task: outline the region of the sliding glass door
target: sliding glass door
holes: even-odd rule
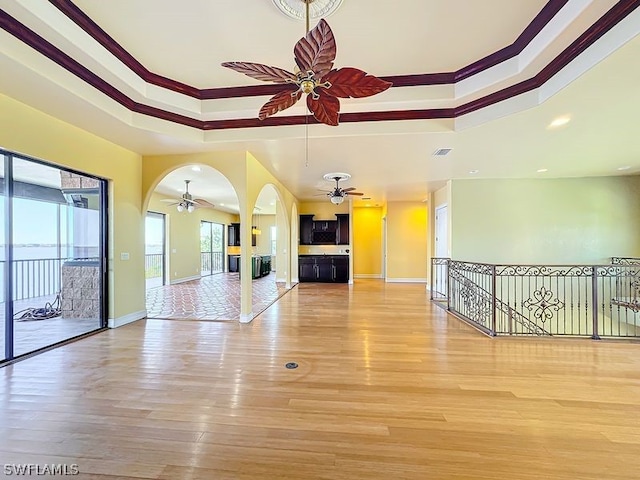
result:
[[[165,285],[166,280],[165,263],[166,265],[165,252],[166,245],[165,238],[165,215],[161,213],[151,212],[147,212],[145,223],[145,267],[146,287],[147,289]]]
[[[101,328],[106,326],[105,274],[106,270],[106,181],[4,152],[2,178],[2,245],[0,298],[2,302],[4,360],[8,360]]]
[[[201,221],[200,237],[201,241],[201,275],[204,276],[223,272],[224,242],[224,225],[206,221]]]

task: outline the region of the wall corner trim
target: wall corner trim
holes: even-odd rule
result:
[[[147,309],[136,312],[133,312],[123,316],[115,318],[108,318],[108,328],[117,328],[124,325],[143,319],[147,317]]]
[[[253,320],[254,316],[253,312],[251,312],[247,314],[241,314],[239,319],[240,323],[245,323],[245,324],[249,323]]]

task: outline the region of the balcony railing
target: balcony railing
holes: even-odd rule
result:
[[[91,258],[42,258],[13,260],[12,265],[13,287],[13,300],[24,300],[34,298],[51,296],[59,293],[61,289],[61,267],[67,262],[94,262],[99,259],[93,257]],[[7,261],[2,260],[0,263],[0,302],[5,302],[5,297],[4,278]]]
[[[620,262],[616,256],[610,265],[498,265],[457,261],[446,258],[431,258],[431,300],[447,306],[448,310],[490,335],[530,335],[587,336],[595,339],[605,337],[640,338],[640,259],[627,258]]]
[[[214,274],[223,272],[223,252],[201,252],[201,274],[202,276]]]

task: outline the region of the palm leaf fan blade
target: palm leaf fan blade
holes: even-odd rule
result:
[[[258,119],[263,120],[276,113],[292,106],[301,98],[303,92],[292,89],[288,89],[274,95],[268,102],[263,105],[259,112]]]
[[[314,72],[316,81],[321,81],[324,76],[332,69],[337,50],[336,45],[335,38],[331,29],[325,20],[321,18],[320,22],[301,39],[297,42],[294,48],[294,55],[296,63],[301,71],[305,72],[310,70]]]
[[[356,68],[350,67],[344,67],[337,70],[333,70],[325,76],[325,81],[329,82],[331,85],[327,91],[333,96],[343,98],[360,98],[375,95],[384,91],[391,87],[392,83],[381,79]]]
[[[267,66],[263,64],[248,62],[223,62],[222,66],[244,74],[252,78],[263,81],[269,81],[279,83],[295,83],[296,77],[294,74],[278,67]]]
[[[307,95],[307,104],[309,109],[317,120],[322,123],[332,126],[337,126],[339,123],[339,112],[340,104],[338,98],[325,94],[320,94],[317,99],[314,99],[312,95]]]

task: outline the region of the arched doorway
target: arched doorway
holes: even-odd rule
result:
[[[228,179],[216,169],[208,165],[199,164],[181,166],[166,174],[158,183],[149,199],[147,207],[147,219],[157,219],[153,229],[145,232],[145,254],[146,304],[148,318],[219,320],[240,320],[240,284],[237,264],[233,266],[234,255],[239,255],[239,247],[231,234],[239,223],[239,201],[235,190]],[[147,220],[146,227],[152,224]]]

